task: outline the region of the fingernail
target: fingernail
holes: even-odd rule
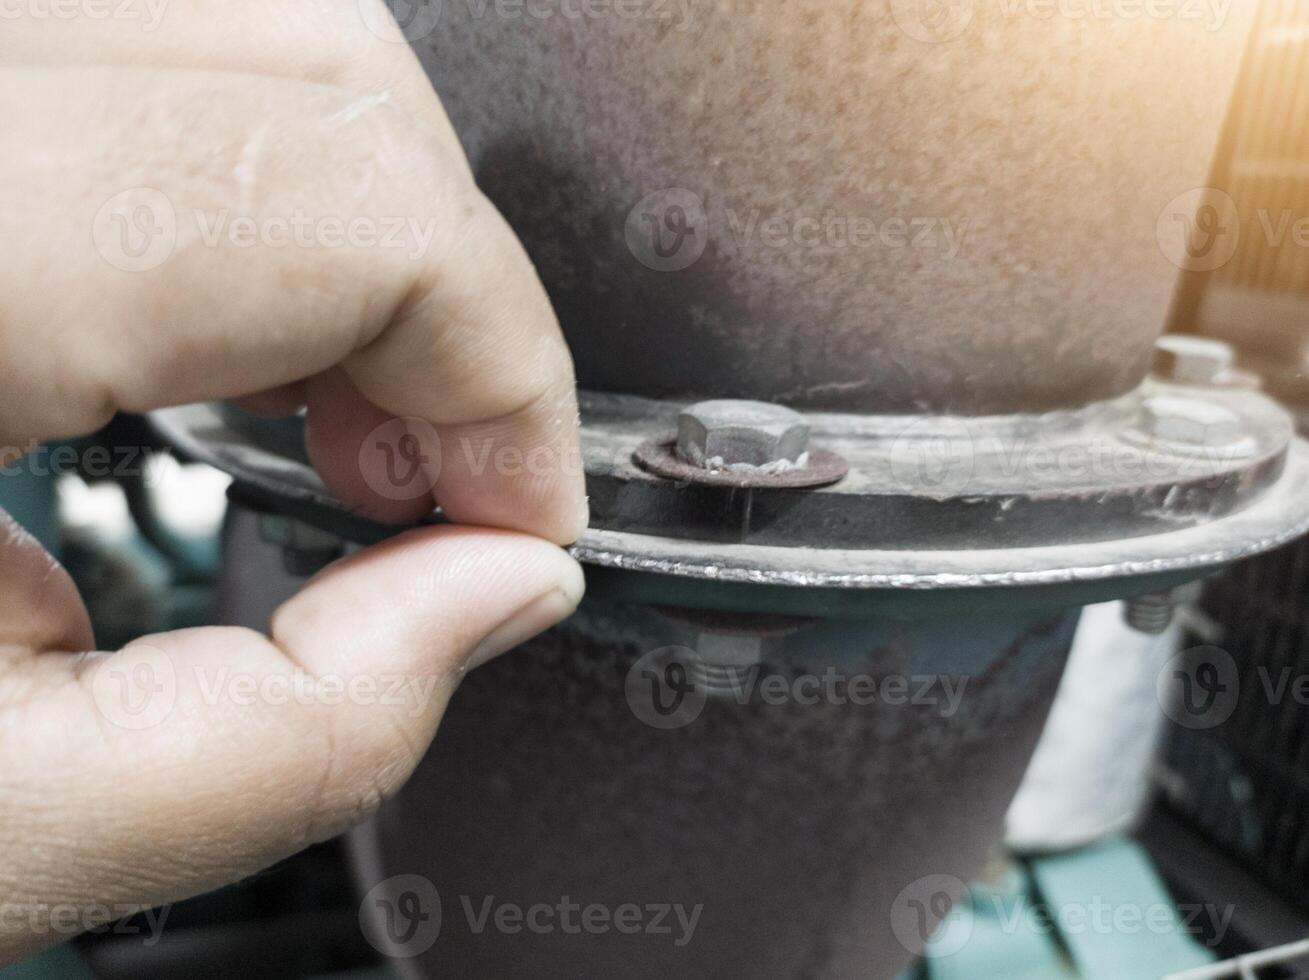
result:
[[[579,597],[560,589],[555,589],[528,603],[484,638],[471,653],[467,661],[467,670],[472,670],[526,642],[571,615],[577,606]]]
[[[580,538],[586,531],[589,525],[590,519],[590,514],[589,497],[583,497],[578,507],[577,512],[574,517],[575,534],[573,535],[574,541]]]

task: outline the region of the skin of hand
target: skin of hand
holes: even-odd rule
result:
[[[233,881],[360,821],[403,784],[424,752],[463,673],[569,615],[582,595],[581,571],[563,549],[587,524],[571,360],[541,284],[510,228],[479,192],[437,97],[380,0],[190,0],[163,8],[157,24],[89,16],[7,18],[0,41],[0,446],[18,447],[95,430],[115,413],[224,397],[274,415],[306,405],[309,454],[326,482],[356,509],[382,521],[409,522],[438,502],[456,525],[410,532],[330,566],[276,612],[268,635],[219,626],[146,637],[117,652],[96,652],[86,612],[66,572],[12,521],[0,526],[0,964],[67,937],[53,920],[59,910],[151,908]],[[378,440],[422,464],[423,492],[387,493],[369,446]],[[123,707],[132,683],[151,698],[144,713]]]

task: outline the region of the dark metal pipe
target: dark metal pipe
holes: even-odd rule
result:
[[[637,2],[446,0],[434,24],[415,19],[415,45],[463,140],[480,183],[522,236],[560,312],[585,387],[659,397],[743,397],[846,412],[997,414],[1036,412],[1110,398],[1133,388],[1145,375],[1179,270],[1159,246],[1160,224],[1171,234],[1170,202],[1204,182],[1255,5],[1163,5],[1173,16],[1118,16],[1114,4],[888,0],[644,0]],[[956,11],[936,25],[916,19],[934,8]]]
[[[766,642],[762,676],[868,678],[857,699],[839,693],[810,704],[769,693],[760,679],[748,699],[732,692],[708,698],[668,723],[652,714],[641,659],[696,628],[639,608],[589,602],[576,621],[469,676],[452,700],[435,743],[412,781],[355,840],[365,891],[394,875],[422,874],[440,895],[440,937],[428,931],[419,959],[396,961],[408,977],[609,977],[892,978],[911,960],[942,913],[939,876],[970,880],[1000,836],[1002,822],[1053,700],[1078,615],[945,617],[930,623],[804,624]],[[482,917],[489,896],[491,910],[574,903],[603,907],[670,905],[702,909],[688,942],[675,942],[683,931],[565,930],[556,911],[542,932],[503,929]],[[807,699],[812,685],[791,688]]]

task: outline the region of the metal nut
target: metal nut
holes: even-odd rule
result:
[[[1158,396],[1145,401],[1142,428],[1152,439],[1181,446],[1218,449],[1231,447],[1243,441],[1244,435],[1240,419],[1226,408],[1192,399],[1167,396]]]
[[[686,463],[710,469],[745,466],[760,467],[783,465],[800,465],[808,449],[810,428],[804,417],[791,409],[767,403],[738,400],[713,400],[687,407],[679,416],[677,453]]]
[[[1226,383],[1227,378],[1232,372],[1236,362],[1235,352],[1231,345],[1219,340],[1189,335],[1174,334],[1161,337],[1156,344],[1154,372],[1157,376],[1183,384],[1205,385]]]

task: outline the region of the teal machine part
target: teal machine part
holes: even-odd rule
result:
[[[1178,910],[1140,846],[1126,838],[1113,838],[1067,853],[1016,861],[997,882],[971,886],[968,900],[960,902],[934,935],[917,980],[976,980],[981,977],[1002,977],[1009,980],[1153,980],[1181,971],[1214,963],[1215,957],[1197,933],[1189,911]],[[1205,924],[1222,930],[1221,910]]]
[[[48,470],[36,470],[27,466],[21,459],[0,471],[0,507],[37,539],[51,553],[59,557],[59,523],[55,476]]]

